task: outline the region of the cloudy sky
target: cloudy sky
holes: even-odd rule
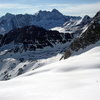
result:
[[[1,16],[7,13],[19,14],[21,14],[19,13],[24,14],[26,13],[33,14],[38,11],[41,10],[47,10],[49,11],[53,9],[54,8],[58,9],[61,12],[66,15],[82,16],[87,15],[94,16],[96,12],[100,10],[100,0],[0,0],[0,16]]]

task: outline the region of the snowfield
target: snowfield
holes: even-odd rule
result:
[[[0,100],[100,100],[100,46],[95,46],[95,47],[79,55],[73,56],[65,60],[59,61],[55,63],[50,64],[39,68],[35,70],[28,72],[22,75],[12,79],[8,81],[0,81]]]
[[[23,71],[23,73],[25,73],[31,70],[35,69],[39,67],[41,67],[48,64],[52,64],[51,63],[59,61],[59,60],[63,54],[63,52],[66,48],[67,47],[69,46],[70,42],[68,42],[63,44],[59,43],[57,44],[52,47],[48,46],[42,49],[38,49],[35,51],[30,51],[28,50],[25,52],[26,51],[14,53],[13,51],[11,52],[9,52],[9,49],[14,48],[14,45],[12,44],[6,45],[0,48],[0,80],[4,80],[6,75],[9,76],[10,74],[10,77],[8,77],[9,79],[18,76],[19,71],[20,73],[19,69],[22,69]],[[19,60],[21,59],[24,61]]]

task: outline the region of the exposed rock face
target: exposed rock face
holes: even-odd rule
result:
[[[11,31],[4,35],[1,39],[0,56],[0,80],[8,80],[12,78],[22,74],[30,70],[34,70],[34,69],[44,65],[55,60],[51,57],[55,57],[65,49],[66,45],[70,45],[69,44],[68,40],[69,42],[72,38],[70,34],[58,33],[60,32],[56,31],[47,30],[43,28],[35,26],[31,25],[33,26],[26,26],[22,28],[18,28]],[[46,60],[46,59],[50,58],[50,61]],[[66,43],[67,41],[68,43]],[[44,48],[45,47],[47,48]]]
[[[0,41],[3,37],[4,36],[0,34]]]
[[[70,57],[73,52],[73,51],[77,51],[82,48],[83,48],[83,49],[89,45],[93,44],[100,40],[100,10],[95,16],[90,24],[85,32],[80,35],[73,41],[68,49],[68,51],[67,49],[64,55],[64,59],[68,58],[69,57]]]
[[[3,37],[4,36],[0,34],[0,47],[1,45],[1,41]]]
[[[20,28],[13,30],[8,33],[4,35],[1,41],[1,46],[6,45],[4,44],[8,44],[12,42],[15,44],[22,44],[24,49],[27,50],[27,49],[32,50],[34,50],[38,48],[42,48],[48,46],[54,47],[53,46],[54,44],[59,43],[64,43],[70,40],[71,39],[72,39],[71,35],[69,34],[60,33],[56,31],[46,30],[40,27],[34,26],[25,26],[27,27]],[[17,47],[15,51],[18,51],[19,48]]]
[[[89,24],[91,22],[92,18],[91,18],[87,15],[86,14],[79,25],[83,26],[84,25]]]

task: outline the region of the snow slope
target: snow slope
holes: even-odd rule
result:
[[[65,49],[65,48],[69,46],[70,42],[69,42],[62,44],[63,43],[59,43],[55,45],[53,46],[55,47],[51,47],[49,46],[45,47],[42,49],[38,49],[35,51],[31,51],[27,50],[25,53],[25,51],[21,52],[17,52],[15,53],[12,51],[8,51],[11,49],[15,47],[15,44],[14,46],[12,42],[12,44],[4,45],[4,46],[0,48],[0,80],[7,80],[11,78],[13,78],[21,74],[26,72],[37,68],[43,66],[54,62],[59,61],[59,60],[63,54],[63,52]]]
[[[8,81],[1,81],[0,84],[0,100],[100,100],[100,45],[95,45],[95,47],[87,51],[86,52],[76,56],[73,56],[65,60],[60,61],[52,64],[47,65],[37,69],[24,74],[20,76],[15,78]]]

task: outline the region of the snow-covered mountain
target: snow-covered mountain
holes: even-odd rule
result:
[[[81,34],[72,40],[72,37],[69,33],[60,33],[57,31],[45,30],[44,28],[38,27],[33,25],[15,29],[10,31],[6,34],[4,36],[0,35],[0,80],[9,80],[7,81],[0,81],[0,100],[34,100],[32,99],[39,100],[99,100],[100,98],[100,10],[92,19],[86,15],[81,21],[77,22],[76,22],[75,26],[82,28],[86,25],[87,25],[85,29],[81,30]],[[61,57],[62,55],[63,60],[59,61]],[[67,22],[64,26],[68,26]],[[70,25],[74,26],[72,22]],[[65,54],[63,55],[63,51],[65,51]],[[58,13],[55,9],[54,12]],[[37,16],[40,12],[35,15]],[[72,41],[70,42],[71,39]]]
[[[1,34],[0,47],[0,67],[0,80],[7,80],[11,78],[15,77],[30,70],[32,70],[38,67],[42,66],[51,62],[55,61],[54,58],[60,59],[62,54],[64,50],[68,48],[69,51],[70,45],[70,40],[72,40],[72,35],[68,33],[60,33],[57,31],[53,31],[44,29],[44,28],[32,25],[31,26],[27,26],[20,28],[13,29],[3,36]],[[99,22],[99,18],[95,17],[99,15],[96,15],[92,20],[91,24],[89,24],[91,20],[91,18],[87,16],[85,16],[79,23],[78,21],[75,25],[76,28],[76,25],[83,28],[84,25],[88,25],[86,29],[84,29],[85,32],[82,31],[80,35],[78,36],[84,38],[81,42],[81,40],[79,41],[78,42],[79,45],[83,40],[85,41],[85,40],[87,41],[93,37],[94,37],[93,41],[95,41],[99,40],[99,24],[95,24]],[[64,58],[67,58],[66,55],[69,56],[72,54],[70,53],[65,53]],[[34,16],[38,16],[39,13],[41,16],[45,16],[40,14],[42,13],[43,14],[41,11]],[[54,10],[51,12],[59,13],[58,11]],[[73,22],[72,24],[70,22],[70,26],[72,25],[74,28],[74,26]],[[88,45],[88,42],[83,42],[86,44],[84,45]],[[76,46],[75,46],[75,48],[79,48]],[[58,57],[59,53],[61,55]],[[13,16],[11,15],[7,14],[10,16]],[[46,12],[45,10],[44,15]],[[97,22],[96,23],[96,18],[97,20]],[[67,23],[65,26],[68,25]],[[86,34],[86,36],[83,35]],[[46,60],[47,58],[48,60],[48,61]],[[92,31],[92,36],[91,34]],[[72,45],[73,41],[71,44]],[[77,43],[75,43],[76,44],[77,46]],[[49,11],[48,13],[50,13]],[[95,33],[96,31],[96,35]],[[72,30],[72,27],[71,28]],[[92,27],[94,28],[91,28]],[[87,36],[89,37],[86,37]]]
[[[51,64],[47,65],[37,69],[24,74],[21,76],[15,78],[8,81],[0,81],[0,99],[3,100],[34,100],[32,99],[37,100],[99,100],[100,98],[100,41],[94,45],[96,46],[92,45],[93,48],[86,52],[78,56],[75,56],[68,59],[64,60]]]
[[[21,50],[20,48],[19,52],[17,52],[10,49],[13,48],[11,44],[10,45],[6,45],[2,47],[2,49],[7,48],[9,49],[6,49],[0,52],[0,80],[8,80],[22,74],[35,69],[39,67],[41,67],[48,64],[53,63],[57,61],[59,61],[59,60],[61,57],[63,53],[63,49],[64,49],[69,45],[69,41],[68,43],[63,43],[65,44],[59,43],[57,44],[52,47],[48,46],[43,48],[44,49],[38,49],[34,51],[35,50],[20,51]]]
[[[83,18],[75,20],[72,19],[64,23],[62,27],[55,27],[50,30],[56,30],[60,32],[73,34],[74,35],[78,35],[82,32],[86,30],[92,19],[93,18],[91,18],[87,15],[86,14]]]
[[[80,49],[84,49],[88,46],[92,44],[94,44],[98,41],[100,40],[100,10],[93,18],[93,19],[86,29],[77,37],[73,40],[69,47],[66,51],[64,55],[64,59],[68,58],[69,57],[75,53],[76,52],[80,50]]]
[[[71,40],[72,39],[71,35],[67,33],[68,34],[60,33],[57,31],[45,30],[44,28],[40,27],[38,27],[33,25],[31,26],[26,26],[22,28],[19,28],[12,30],[6,34],[2,37],[0,45],[2,46],[5,45],[12,43],[19,45],[19,44],[23,44],[24,47],[22,48],[26,49],[24,48],[28,49],[32,49],[33,47],[33,51],[35,49],[42,48],[48,46],[54,47],[53,46],[53,44],[62,43],[66,43],[66,42]]]
[[[11,31],[6,34],[1,38],[1,41],[0,46],[1,44],[0,51],[0,80],[7,80],[11,78],[15,77],[26,72],[30,70],[36,69],[36,68],[44,65],[55,61],[60,59],[61,56],[64,50],[69,44],[71,42],[69,42],[72,38],[70,34],[59,33],[58,31],[45,30],[44,28],[38,27],[33,25],[31,26],[26,26],[22,28],[15,29]],[[54,60],[55,59],[57,60]]]
[[[82,18],[80,17],[70,16],[66,16],[59,12],[58,10],[54,9],[51,11],[41,11],[41,10],[33,15],[26,14],[24,15],[21,14],[15,15],[8,13],[4,16],[0,18],[0,34],[4,34],[8,32],[13,29],[18,28],[20,28],[26,26],[34,25],[42,27],[46,29],[50,29],[56,27],[60,27],[66,22],[73,19],[76,20]]]

